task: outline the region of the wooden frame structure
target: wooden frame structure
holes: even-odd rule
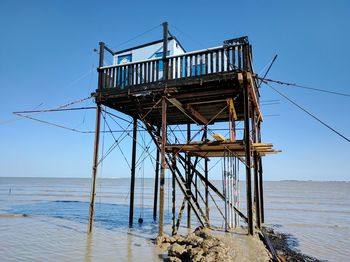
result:
[[[137,132],[137,122],[142,123],[155,144],[157,148],[155,178],[153,219],[156,220],[159,211],[159,235],[164,233],[164,176],[166,168],[170,169],[172,174],[172,233],[176,235],[186,203],[188,207],[187,227],[191,227],[191,215],[195,216],[201,225],[210,227],[209,210],[209,201],[210,191],[226,201],[223,193],[210,182],[208,171],[208,159],[214,157],[223,157],[228,152],[244,163],[246,172],[247,214],[243,214],[233,203],[228,203],[247,225],[249,235],[254,233],[253,202],[255,203],[255,221],[258,229],[264,221],[262,155],[277,153],[270,144],[264,144],[261,140],[261,123],[263,119],[259,103],[259,93],[251,62],[252,57],[251,46],[246,37],[225,41],[223,46],[183,54],[176,56],[167,56],[168,24],[163,22],[163,57],[120,65],[104,66],[104,52],[115,53],[102,42],[100,44],[100,54],[98,88],[94,94],[97,106],[94,158],[92,173],[92,186],[88,232],[92,231],[98,152],[101,106],[103,105],[131,116],[134,122],[133,127],[129,226],[133,226],[133,218]],[[218,135],[216,141],[208,141],[209,126],[217,122],[229,122],[231,135],[228,140]],[[167,137],[170,126],[179,124],[187,125],[187,144],[170,143]],[[175,197],[175,187],[177,183],[184,196],[177,220],[176,218]],[[242,140],[235,140],[235,122],[244,122],[244,136]],[[204,198],[199,191],[194,176],[205,184]],[[205,163],[203,173],[196,166],[199,159],[204,159]],[[194,137],[191,131],[191,124],[197,124],[200,128]],[[201,141],[192,141],[200,132],[202,136]],[[254,192],[252,192],[252,173],[254,177]],[[157,211],[159,191],[159,210]],[[204,206],[199,204],[201,198]]]

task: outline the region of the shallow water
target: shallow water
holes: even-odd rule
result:
[[[269,182],[265,183],[266,222],[269,224],[274,224],[278,231],[292,234],[297,239],[291,238],[291,244],[304,253],[322,259],[332,261],[350,261],[350,182],[310,182],[286,181],[284,182]]]
[[[157,233],[157,225],[152,222],[153,188],[153,179],[145,179],[144,193],[141,195],[140,181],[138,179],[135,200],[134,229],[128,230],[129,194],[129,179],[100,179],[97,184],[94,233],[91,239],[86,234],[90,185],[90,179],[44,178],[0,178],[0,261],[112,261],[154,261],[161,260],[159,250],[155,249],[151,240]],[[301,182],[288,181],[284,182],[265,182],[265,222],[283,232],[290,233],[297,239],[291,237],[291,244],[306,254],[331,261],[347,261],[350,253],[347,249],[350,243],[350,183],[340,182]],[[168,197],[170,184],[167,179],[165,191],[165,221],[170,222],[171,203]],[[216,226],[223,226],[222,220],[214,204],[211,202],[211,219]],[[177,206],[181,205],[181,193],[177,189]],[[140,227],[136,221],[141,215],[145,221]],[[245,206],[243,189],[241,207]],[[17,214],[28,214],[27,218]],[[165,229],[170,232],[169,223]],[[220,188],[220,181],[215,182]],[[243,183],[240,188],[245,189]]]

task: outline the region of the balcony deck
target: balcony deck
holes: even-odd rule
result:
[[[259,103],[259,95],[253,75],[249,45],[245,44],[239,44],[231,46],[224,46],[191,52],[175,56],[168,56],[165,60],[158,58],[118,65],[106,66],[99,68],[101,75],[100,84],[101,88],[96,91],[95,95],[97,102],[122,112],[128,115],[138,117],[140,113],[146,113],[153,107],[155,109],[160,108],[160,104],[155,106],[156,102],[165,94],[170,101],[167,112],[167,124],[182,124],[195,122],[200,124],[204,124],[223,121],[228,121],[229,111],[224,109],[227,105],[227,98],[232,98],[238,121],[243,119],[243,82],[246,77],[249,91],[258,114],[261,118]],[[152,110],[147,117],[151,123],[155,125],[161,123],[161,114],[159,110]],[[164,67],[168,67],[168,76],[166,82],[164,78]]]

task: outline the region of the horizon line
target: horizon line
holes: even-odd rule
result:
[[[307,179],[303,180],[293,179],[282,179],[280,180],[264,180],[264,182],[350,182],[350,180],[317,180]],[[12,176],[14,177],[8,176],[0,176],[0,180],[2,178],[36,178],[63,179],[92,179],[89,177],[70,177],[66,176],[58,177],[38,176]],[[97,179],[130,179],[130,177],[97,177]],[[144,179],[155,179],[152,177],[144,177]],[[222,180],[220,179],[211,179],[214,180]],[[169,178],[164,178],[167,179],[171,179]],[[244,180],[239,180],[242,181],[246,181]],[[137,178],[135,179],[139,179],[141,178]]]

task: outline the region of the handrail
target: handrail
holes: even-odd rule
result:
[[[141,63],[152,61],[162,60],[162,58],[160,57],[158,58],[151,58],[137,61],[125,63],[123,64],[112,65],[104,66],[99,68],[100,70],[103,69],[115,67],[120,67],[128,65],[132,65],[136,64]]]
[[[187,79],[189,78],[213,74],[223,73],[233,71],[252,71],[252,67],[249,55],[249,49],[247,44],[230,46],[222,46],[199,50],[178,55],[166,56],[167,63],[164,63],[163,58],[152,58],[145,60],[116,65],[104,66],[98,69],[101,75],[102,80],[101,84],[102,88],[116,88],[120,90],[129,89],[139,85],[159,82],[164,80],[164,72],[167,72],[167,80]],[[164,66],[167,66],[167,71],[164,70]]]
[[[181,57],[183,56],[196,54],[203,53],[209,51],[213,51],[218,50],[223,48],[223,46],[218,46],[216,47],[215,47],[204,49],[187,52],[182,54],[176,55],[167,56],[166,58],[169,59],[177,57]],[[132,65],[138,63],[148,62],[149,61],[162,60],[162,58],[160,57],[158,58],[151,58],[137,61],[125,63],[125,64],[110,65],[101,67],[100,69],[122,66],[127,65]]]

